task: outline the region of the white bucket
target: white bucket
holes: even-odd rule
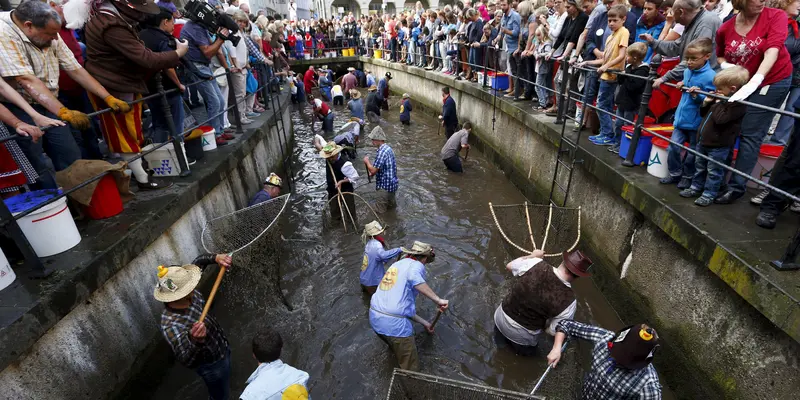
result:
[[[216,142],[215,131],[214,129],[210,129],[210,131],[204,132],[201,137],[202,149],[204,151],[211,151],[217,148]]]
[[[150,167],[154,172],[154,176],[160,177],[169,176],[178,176],[181,172],[177,156],[174,149],[174,144],[170,143],[144,156]],[[156,146],[151,144],[143,148],[141,152],[147,152]],[[183,153],[185,156],[185,148]],[[180,144],[183,148],[183,143]]]
[[[668,142],[661,140],[655,140],[654,138],[649,158],[647,170],[648,173],[658,178],[664,178],[669,175],[669,171],[667,163],[668,151],[667,153]]]
[[[7,287],[15,281],[16,276],[7,259],[4,254],[0,249],[0,291]]]
[[[75,246],[82,240],[66,203],[66,197],[63,197],[53,203],[40,208],[16,221],[39,258],[46,257],[66,251]]]
[[[751,174],[752,177],[757,178],[763,182],[768,183],[774,166],[783,149],[783,146],[777,145],[771,145],[763,144],[760,149],[758,160]],[[761,187],[757,182],[748,180],[747,183],[747,187],[756,188]]]
[[[304,59],[306,60],[310,60],[311,56],[310,54],[306,53],[304,55]]]

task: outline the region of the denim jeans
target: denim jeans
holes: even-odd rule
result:
[[[691,189],[699,191],[703,190],[702,196],[708,198],[715,199],[724,180],[726,170],[718,164],[709,161],[702,157],[696,157],[695,162],[695,169],[696,171],[692,180]],[[730,147],[713,148],[705,147],[699,144],[695,147],[699,153],[707,156],[713,160],[725,164],[730,151]]]
[[[327,134],[333,133],[334,126],[334,112],[331,111],[328,115],[324,117],[322,125],[323,129],[323,131]]]
[[[630,121],[634,121],[635,111],[631,110],[627,111],[622,110],[618,108],[616,114],[617,117],[615,121],[614,128],[614,143],[618,145],[621,143],[622,133],[622,126],[628,124],[623,119]]]
[[[793,132],[794,118],[784,115],[783,114],[780,118],[775,130],[769,141],[769,143],[773,144],[786,145],[790,136]],[[789,92],[789,94],[784,111],[795,112],[794,104],[800,97],[800,87],[792,87]]]
[[[161,96],[146,101],[150,110],[153,126],[152,139],[154,143],[164,143],[172,136],[163,109]],[[169,106],[176,133],[181,134],[183,130],[184,111],[182,94],[180,92],[167,95],[167,102]]]
[[[102,159],[103,155],[99,147],[98,134],[101,131],[96,119],[92,119],[90,128],[82,131],[71,127],[72,134],[78,146],[81,150],[81,159]],[[94,111],[85,91],[81,90],[80,94],[75,93],[71,94],[64,91],[59,91],[58,99],[63,105],[69,109],[90,113]]]
[[[584,90],[584,94],[582,100],[583,103],[591,105],[593,104],[597,97],[599,89],[599,75],[595,72],[587,72],[585,76]]]
[[[31,140],[17,140],[18,144],[29,161],[40,177],[37,182],[38,186],[36,189],[57,189],[54,172],[50,169],[45,159],[45,152],[50,159],[56,171],[61,171],[69,167],[72,163],[81,158],[81,151],[73,136],[71,127],[68,125],[49,128],[41,139],[36,144]],[[17,118],[31,125],[35,125],[32,118],[20,108],[10,103],[3,103]],[[31,106],[41,114],[49,118],[58,119],[56,115],[48,111],[40,105],[35,104]],[[8,132],[15,133],[13,127],[7,126]]]
[[[513,61],[510,62],[516,65],[516,76],[514,88],[514,97],[516,98],[524,96],[529,93],[525,90],[527,85],[523,80],[528,78],[528,73],[527,66],[528,68],[527,60],[521,57],[521,51],[513,56]]]
[[[223,111],[226,99],[223,96],[215,78],[211,80],[204,80],[197,84],[196,86],[201,96],[203,97],[208,117],[216,116],[209,121],[209,125],[215,129],[217,137],[223,133],[224,125],[224,117],[222,113]]]
[[[228,349],[224,358],[211,364],[202,365],[196,368],[195,370],[205,383],[209,393],[209,399],[214,400],[228,400],[230,389],[229,387],[231,371],[231,362],[230,349]]]
[[[475,69],[479,67],[479,57],[480,49],[478,48],[474,48],[470,47],[469,50],[468,62],[471,68]]]
[[[537,74],[536,84],[537,83],[536,89],[538,96],[539,103],[540,107],[545,108],[547,105],[548,99],[552,98],[552,93],[544,88],[552,89],[552,74],[548,72],[549,73],[541,73]]]
[[[750,174],[757,162],[761,144],[770,127],[770,122],[776,113],[752,107],[748,107],[741,124],[741,132],[738,153],[735,168],[746,174]],[[763,88],[758,90],[747,98],[747,101],[775,108],[779,108],[790,89],[791,75],[783,80],[770,85],[765,95],[761,94]],[[739,193],[744,193],[746,181],[743,177],[733,174],[729,182],[729,190]]]
[[[684,159],[681,159],[681,148],[671,142],[668,148],[668,169],[671,177],[681,177],[691,179],[695,174],[695,155],[687,151]],[[683,144],[687,141],[690,143],[689,148],[696,149],[696,144],[697,130],[686,130],[675,127],[671,137],[672,141]]]
[[[613,111],[614,104],[613,100],[617,84],[613,81],[600,80],[599,91],[597,105],[600,110],[603,110],[607,112],[598,111],[598,116],[600,128],[599,135],[611,137],[613,134],[613,124],[611,114]]]

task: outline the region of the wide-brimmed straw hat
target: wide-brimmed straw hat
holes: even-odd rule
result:
[[[656,349],[659,345],[659,338],[656,330],[644,324],[639,324],[623,328],[612,341],[608,345],[611,356],[617,365],[625,368],[634,370],[643,368],[652,362]]]
[[[414,255],[419,255],[428,256],[433,254],[433,250],[432,246],[426,243],[418,241],[415,241],[410,249],[401,246],[401,251],[404,253]]]
[[[332,141],[329,141],[322,149],[318,155],[322,158],[327,158],[332,157],[340,153],[343,149],[343,147],[339,145]]]
[[[276,174],[274,173],[270,173],[270,175],[265,179],[264,184],[270,185],[278,187],[281,187],[282,183],[282,179]]]
[[[158,282],[154,291],[154,298],[160,302],[167,303],[179,300],[187,296],[195,289],[201,278],[202,274],[199,267],[191,264],[180,266],[158,267]]]
[[[351,89],[350,91],[350,95],[352,99],[360,99],[361,97],[361,92],[356,89]]]
[[[374,85],[371,85],[368,89],[368,91],[377,91],[377,86],[373,84]]]
[[[380,126],[375,126],[371,132],[368,136],[369,139],[373,140],[386,141],[387,139],[386,135],[383,130]]]
[[[377,221],[373,221],[365,225],[365,228],[364,233],[368,236],[374,236],[379,235],[385,231],[385,228]]]
[[[563,252],[563,261],[567,269],[577,276],[584,277],[592,275],[588,271],[593,264],[592,260],[587,257],[579,250],[573,250],[572,252]]]

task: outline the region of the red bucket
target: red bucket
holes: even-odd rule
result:
[[[123,204],[114,178],[110,175],[105,175],[98,183],[92,197],[90,206],[84,207],[88,216],[93,219],[102,219],[111,217],[123,212]]]

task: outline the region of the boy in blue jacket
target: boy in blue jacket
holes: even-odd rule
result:
[[[407,92],[402,95],[402,102],[400,108],[400,114],[399,121],[404,125],[410,125],[410,118],[412,107],[410,100],[410,96]]]
[[[700,109],[706,96],[695,91],[713,92],[715,88],[713,83],[715,72],[711,67],[709,61],[713,47],[711,38],[700,38],[689,43],[684,54],[684,59],[687,64],[682,81],[677,84],[678,88],[687,87],[692,89],[692,93],[683,92],[681,99],[675,114],[672,141],[683,144],[688,140],[692,149],[696,147],[697,130],[702,120]],[[671,184],[678,183],[678,189],[684,189],[690,187],[695,171],[694,163],[695,155],[687,152],[684,159],[681,158],[681,148],[671,143],[668,149],[668,161],[669,175],[659,181],[663,184]]]

